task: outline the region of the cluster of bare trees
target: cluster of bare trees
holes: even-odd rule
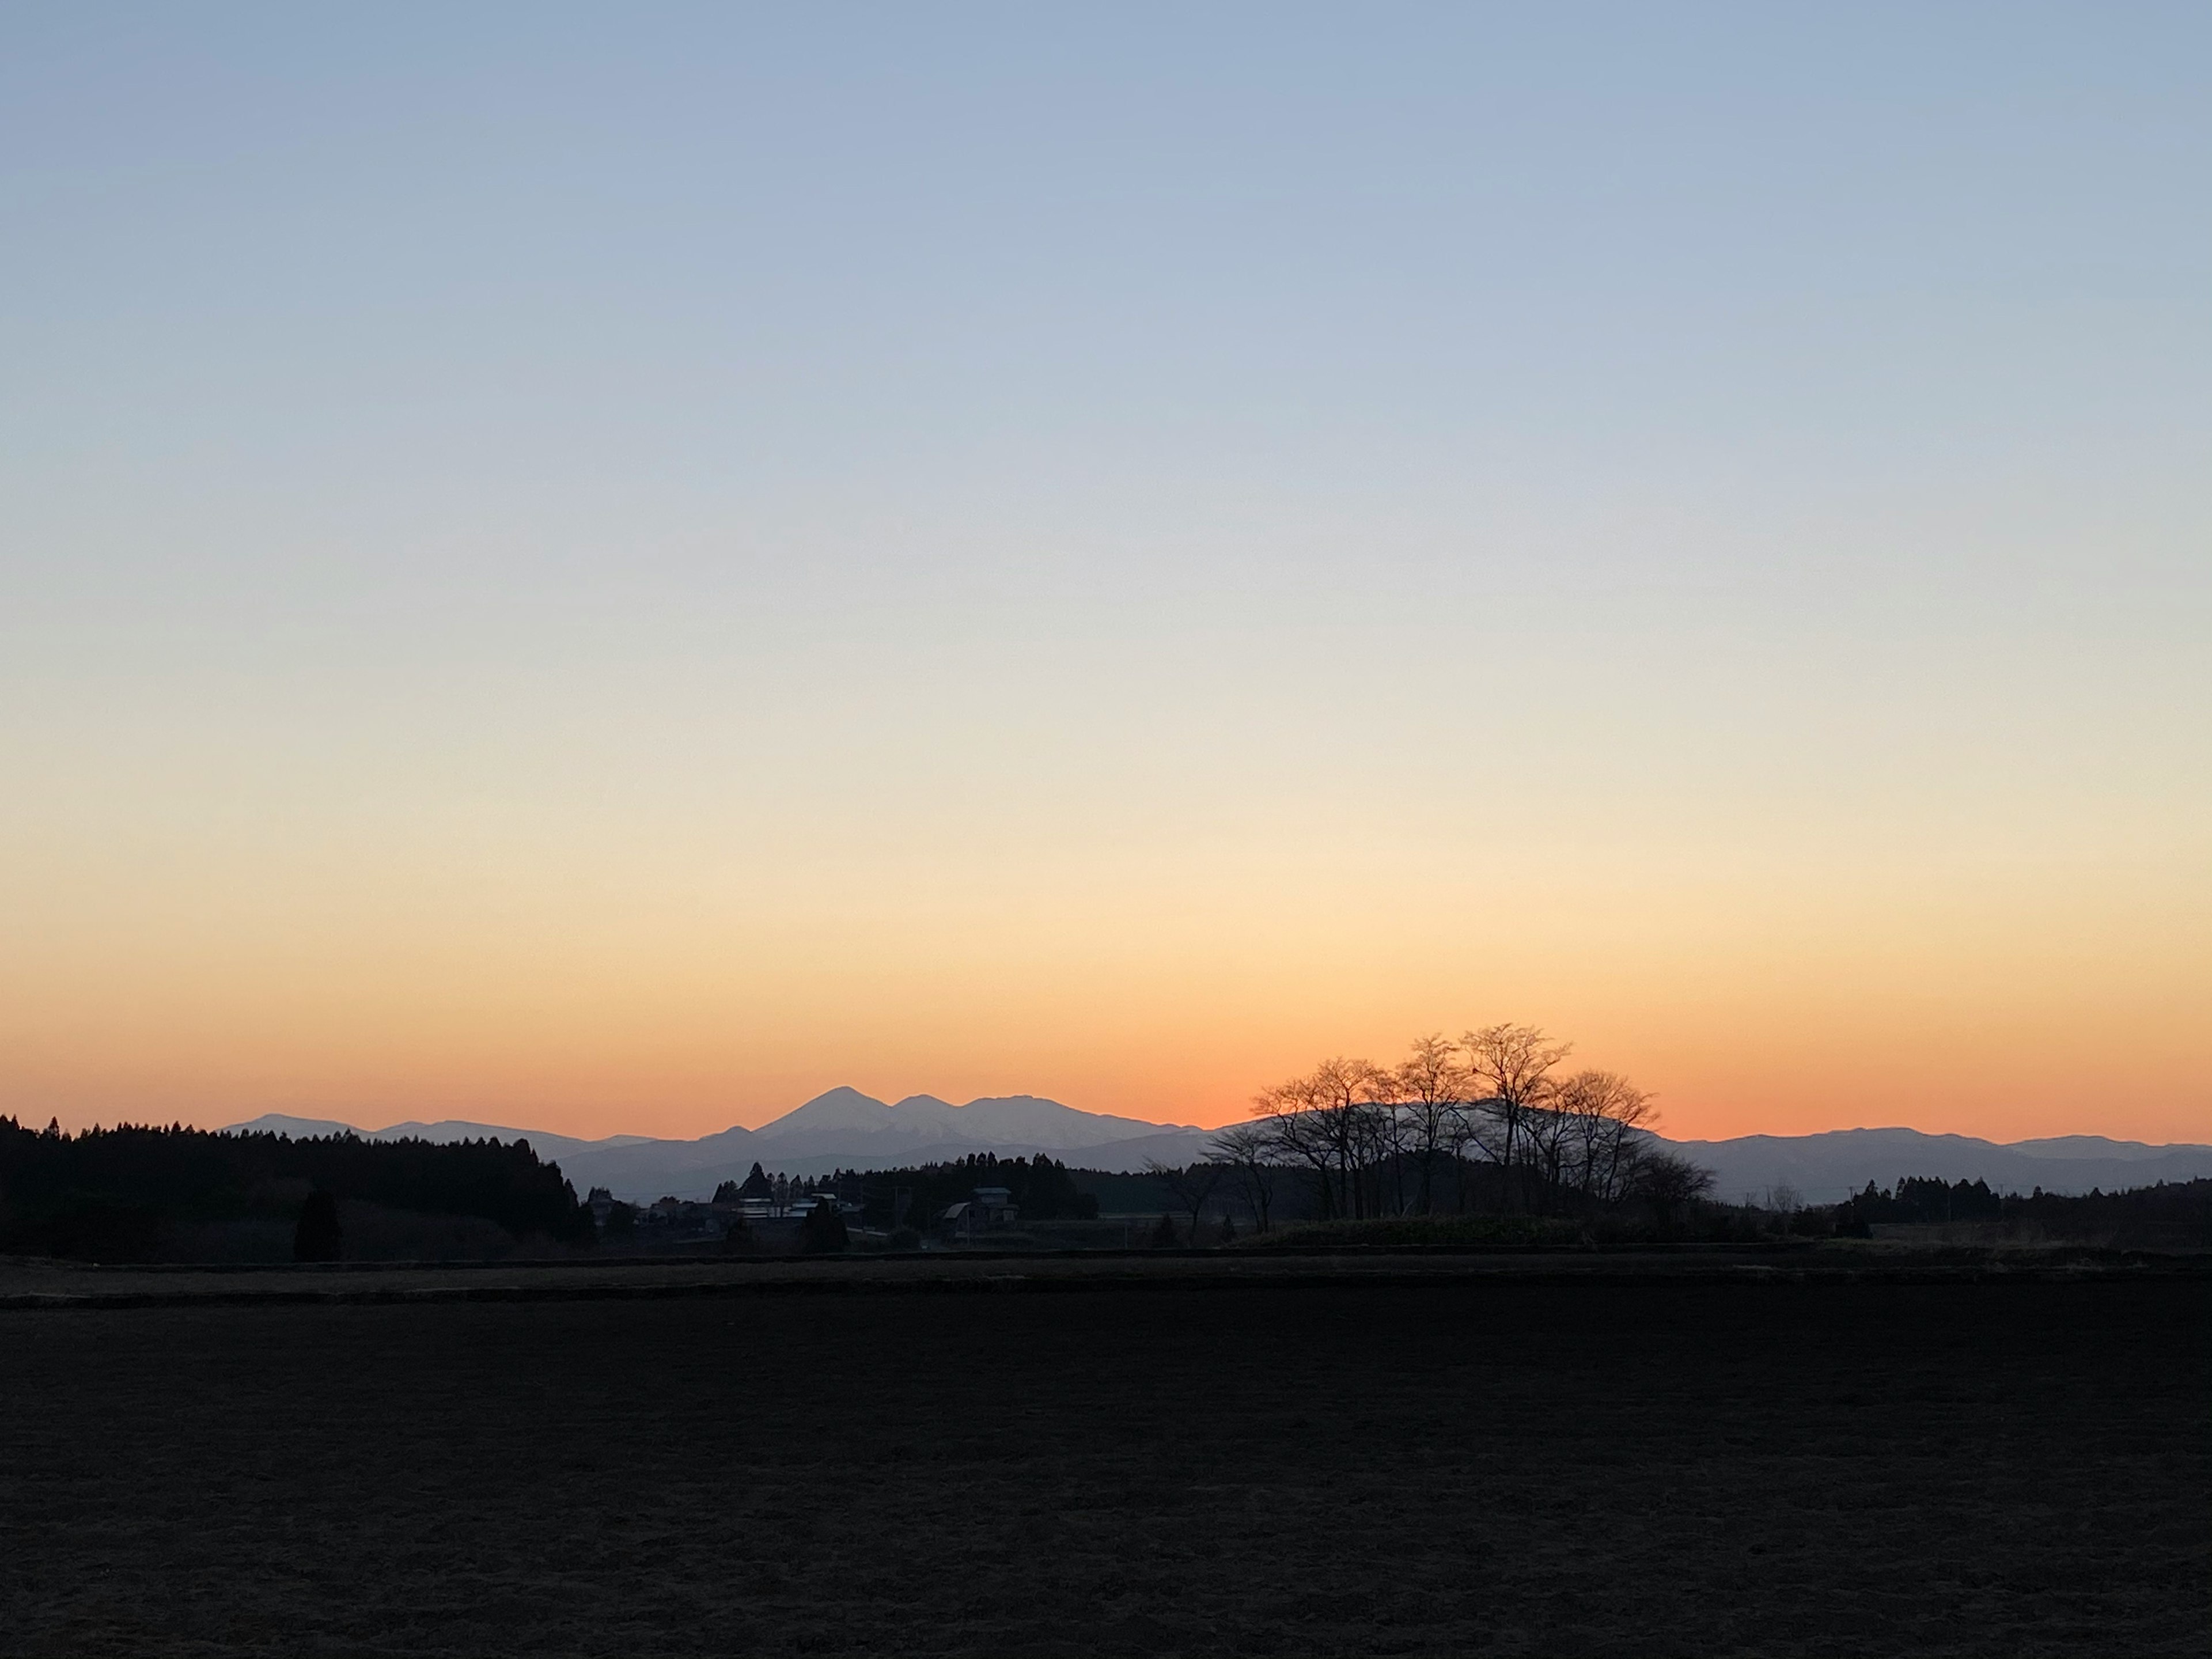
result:
[[[1323,1215],[1343,1218],[1468,1209],[1484,1189],[1501,1206],[1535,1212],[1607,1206],[1639,1195],[1668,1212],[1700,1191],[1703,1173],[1654,1147],[1648,1133],[1657,1121],[1649,1097],[1618,1073],[1595,1069],[1561,1073],[1571,1048],[1528,1025],[1498,1024],[1467,1031],[1456,1043],[1436,1034],[1419,1039],[1396,1066],[1336,1057],[1256,1097],[1253,1121],[1220,1131],[1212,1142],[1218,1170],[1236,1181],[1263,1230],[1284,1171],[1302,1171],[1311,1180]]]

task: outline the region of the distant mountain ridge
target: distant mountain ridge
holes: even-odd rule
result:
[[[1671,1143],[1682,1155],[1715,1173],[1714,1196],[1728,1200],[1788,1185],[1808,1203],[1831,1203],[1863,1189],[1870,1182],[1885,1188],[1904,1176],[1940,1176],[1947,1180],[1984,1180],[1995,1190],[2027,1194],[2036,1188],[2063,1194],[2107,1191],[2212,1176],[2212,1146],[2185,1144],[2154,1146],[2092,1135],[2066,1135],[2004,1144],[1972,1137],[1885,1127],[1849,1129],[1794,1137],[1754,1135],[1716,1141],[1688,1140]]]
[[[737,1127],[688,1141],[621,1135],[591,1140],[475,1121],[404,1122],[370,1131],[336,1121],[267,1115],[229,1129],[318,1135],[348,1131],[374,1139],[526,1139],[541,1155],[558,1162],[580,1194],[604,1185],[625,1200],[709,1196],[722,1179],[742,1179],[754,1162],[794,1176],[948,1160],[978,1152],[1025,1157],[1042,1152],[1075,1166],[1122,1172],[1140,1170],[1149,1158],[1181,1165],[1206,1158],[1212,1131],[1077,1109],[1036,1096],[982,1097],[960,1106],[921,1094],[890,1104],[841,1085],[755,1130]],[[1886,1188],[1904,1176],[1985,1181],[2000,1191],[2084,1193],[2212,1176],[2212,1145],[2154,1146],[2092,1135],[2049,1137],[2009,1144],[1902,1128],[1871,1128],[1808,1134],[1662,1142],[1715,1174],[1714,1196],[1729,1200],[1788,1186],[1808,1203],[1834,1202],[1874,1182]]]
[[[948,1143],[992,1146],[1012,1142],[1050,1149],[1090,1147],[1186,1127],[1083,1111],[1036,1096],[981,1097],[958,1107],[930,1095],[914,1095],[889,1106],[847,1086],[828,1091],[752,1133],[763,1145],[779,1147],[831,1140],[853,1148],[916,1150]]]
[[[591,1141],[534,1130],[456,1120],[401,1123],[372,1130],[335,1121],[272,1114],[228,1127],[228,1131],[322,1135],[349,1131],[371,1139],[526,1139],[541,1155],[557,1161],[580,1194],[604,1185],[625,1200],[708,1196],[722,1179],[742,1179],[755,1161],[794,1176],[948,1160],[981,1152],[1025,1157],[1044,1152],[1060,1161],[1116,1172],[1139,1170],[1147,1158],[1186,1164],[1205,1157],[1208,1130],[1080,1110],[1037,1096],[982,1097],[958,1106],[927,1094],[887,1103],[848,1086],[835,1087],[756,1130],[738,1126],[690,1141],[621,1135]]]

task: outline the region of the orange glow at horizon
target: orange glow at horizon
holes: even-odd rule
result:
[[[1334,1052],[1392,1060],[1416,1034],[1525,1019],[1577,1043],[1574,1062],[1621,1069],[1656,1094],[1665,1133],[1686,1139],[1896,1125],[2006,1140],[2075,1132],[2154,1141],[2212,1139],[2202,920],[2170,897],[2185,868],[1971,875],[1957,868],[1876,883],[1781,884],[1711,866],[1644,889],[1523,861],[1518,883],[1441,884],[1427,860],[1330,892],[1309,880],[1298,911],[1277,905],[1299,872],[1247,848],[1243,866],[1138,906],[1143,884],[1055,866],[990,873],[995,905],[976,890],[848,891],[844,915],[764,903],[759,888],[690,896],[689,908],[639,883],[540,909],[538,885],[441,883],[343,896],[261,872],[190,898],[142,893],[108,892],[100,927],[78,895],[70,942],[0,986],[0,1112],[68,1125],[179,1118],[211,1127],[275,1110],[362,1124],[456,1116],[585,1137],[623,1133],[685,1137],[769,1120],[827,1087],[847,1083],[881,1097],[1038,1093],[1088,1110],[1211,1127],[1241,1117],[1254,1091]]]

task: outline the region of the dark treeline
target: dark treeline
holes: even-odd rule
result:
[[[1851,1231],[1853,1224],[1893,1223],[1929,1223],[2003,1219],[2004,1199],[1981,1180],[1948,1183],[1938,1177],[1903,1177],[1893,1189],[1881,1189],[1870,1182],[1865,1189],[1834,1209],[1839,1229]]]
[[[1940,1178],[1905,1178],[1888,1190],[1873,1185],[1832,1210],[1836,1233],[1863,1235],[1880,1224],[1996,1223],[2014,1232],[2121,1245],[2212,1244],[2212,1178],[2166,1183],[2120,1191],[2075,1195],[2045,1193],[2039,1187],[2027,1195],[1996,1194],[1982,1181],[1947,1183]]]
[[[1006,1188],[1023,1222],[1095,1218],[1100,1211],[1097,1198],[1079,1190],[1069,1168],[1043,1154],[1004,1158],[985,1152],[951,1162],[840,1177],[842,1183],[857,1185],[865,1224],[886,1229],[901,1224],[923,1230],[951,1206],[971,1199],[976,1187]]]
[[[297,1218],[310,1193],[427,1214],[483,1218],[519,1239],[535,1235],[560,1243],[589,1243],[592,1221],[556,1165],[541,1162],[526,1142],[368,1140],[348,1135],[296,1139],[272,1133],[225,1134],[176,1126],[93,1128],[71,1135],[53,1124],[40,1133],[0,1116],[0,1250],[111,1261],[157,1260],[179,1226],[251,1218]]]

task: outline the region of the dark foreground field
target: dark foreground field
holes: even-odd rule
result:
[[[701,1300],[16,1310],[0,1314],[0,1649],[10,1654],[319,1653],[2194,1654],[2212,1650],[2212,1498],[2205,1281],[1957,1283],[1617,1284],[749,1296]]]

